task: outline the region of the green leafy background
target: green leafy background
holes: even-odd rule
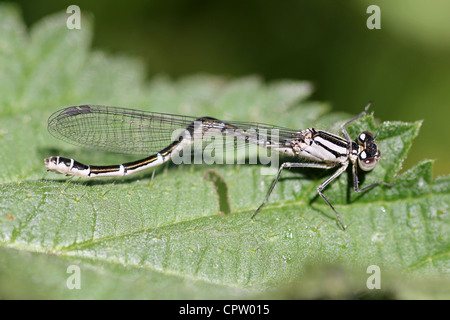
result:
[[[147,299],[258,298],[449,298],[449,176],[432,179],[432,161],[424,160],[408,171],[401,173],[401,166],[414,139],[418,135],[421,122],[407,123],[396,121],[379,123],[369,115],[350,127],[351,136],[362,130],[377,132],[383,159],[374,171],[360,177],[364,185],[379,179],[395,184],[391,188],[377,187],[361,195],[351,191],[351,174],[344,174],[325,190],[327,197],[334,203],[348,229],[343,231],[337,226],[335,216],[316,193],[316,187],[331,173],[318,170],[291,170],[285,172],[266,206],[253,222],[250,217],[265,195],[274,177],[261,174],[261,165],[164,165],[152,171],[121,179],[91,180],[64,177],[46,172],[42,162],[45,157],[59,154],[90,163],[122,163],[133,158],[82,150],[55,140],[46,131],[46,121],[49,115],[61,107],[82,104],[102,104],[181,114],[207,115],[223,119],[261,121],[294,128],[317,127],[338,131],[338,126],[352,115],[331,112],[327,104],[307,100],[313,90],[308,82],[284,80],[266,83],[256,76],[233,79],[209,75],[194,75],[176,80],[160,75],[146,82],[142,63],[131,58],[91,51],[92,28],[86,16],[82,30],[67,30],[65,13],[46,17],[27,30],[16,7],[1,4],[0,12],[0,168],[0,298],[143,298]],[[370,290],[366,288],[367,268],[376,264],[381,270],[382,290]],[[69,290],[66,285],[70,264],[81,268],[81,290]],[[204,175],[209,171],[226,183],[226,194],[218,194],[213,182]],[[228,197],[232,214],[219,215],[219,197]]]

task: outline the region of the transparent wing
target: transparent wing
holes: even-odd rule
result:
[[[212,142],[211,136],[218,138],[224,136],[228,139],[213,139],[222,143],[230,143],[229,137],[233,137],[235,147],[242,146],[241,142],[261,145],[269,148],[283,146],[295,137],[297,131],[281,127],[258,123],[229,121],[223,121],[207,117],[195,117],[152,112],[123,108],[94,105],[83,105],[64,108],[51,115],[48,121],[48,130],[55,137],[71,144],[98,150],[120,153],[141,155],[155,153],[166,147],[178,139],[181,134],[190,134],[192,138]]]

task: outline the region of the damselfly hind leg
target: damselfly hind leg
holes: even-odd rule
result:
[[[261,209],[267,202],[276,184],[279,180],[281,173],[284,168],[291,168],[295,167],[300,168],[308,168],[329,169],[333,167],[325,164],[315,163],[292,163],[288,162],[282,164],[279,169],[277,175],[268,192],[264,200],[251,217],[253,219]],[[318,193],[324,201],[328,204],[335,214],[337,218],[340,227],[345,230],[345,226],[342,222],[339,214],[332,205],[322,192],[324,188],[341,174],[343,173],[349,164],[344,164],[330,177],[321,184],[317,189]]]

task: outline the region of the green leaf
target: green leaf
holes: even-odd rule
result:
[[[359,176],[363,186],[378,180],[394,183],[393,187],[378,186],[359,195],[353,192],[350,172],[342,175],[324,191],[349,228],[344,232],[337,226],[334,214],[316,193],[316,187],[332,173],[319,170],[285,170],[267,205],[253,221],[250,217],[266,195],[274,176],[262,174],[263,165],[164,165],[152,171],[121,179],[89,180],[59,176],[44,170],[44,157],[60,154],[87,163],[124,163],[131,157],[82,150],[54,139],[46,131],[46,118],[61,107],[90,103],[129,107],[146,110],[202,116],[207,115],[222,119],[259,121],[295,128],[319,127],[339,132],[339,125],[352,116],[328,112],[326,104],[306,101],[313,89],[308,82],[282,80],[266,84],[256,76],[233,79],[208,75],[195,75],[174,81],[162,75],[146,82],[141,63],[129,58],[90,51],[91,27],[89,16],[82,16],[82,30],[68,30],[65,24],[66,14],[52,15],[35,24],[28,34],[15,6],[0,4],[0,84],[3,89],[0,101],[0,298],[161,298],[165,299],[240,298],[315,298],[320,297],[447,298],[449,259],[449,220],[450,176],[432,179],[432,161],[426,160],[400,175],[401,166],[422,123],[385,122],[378,124],[372,116],[363,117],[348,129],[352,137],[362,130],[377,132],[377,140],[382,153],[381,162],[373,171]],[[366,288],[367,267],[376,264],[381,270],[382,291],[375,291]],[[67,285],[70,275],[66,268],[74,265],[80,267],[82,288],[70,290]]]

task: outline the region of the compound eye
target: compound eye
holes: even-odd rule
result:
[[[374,138],[373,134],[367,131],[363,131],[365,132],[360,133],[358,137],[358,144],[363,145],[366,143],[373,141],[374,141]]]
[[[378,157],[367,157],[367,153],[364,151],[363,151],[359,154],[358,163],[360,168],[365,171],[369,171],[373,169],[377,163],[378,161]]]

